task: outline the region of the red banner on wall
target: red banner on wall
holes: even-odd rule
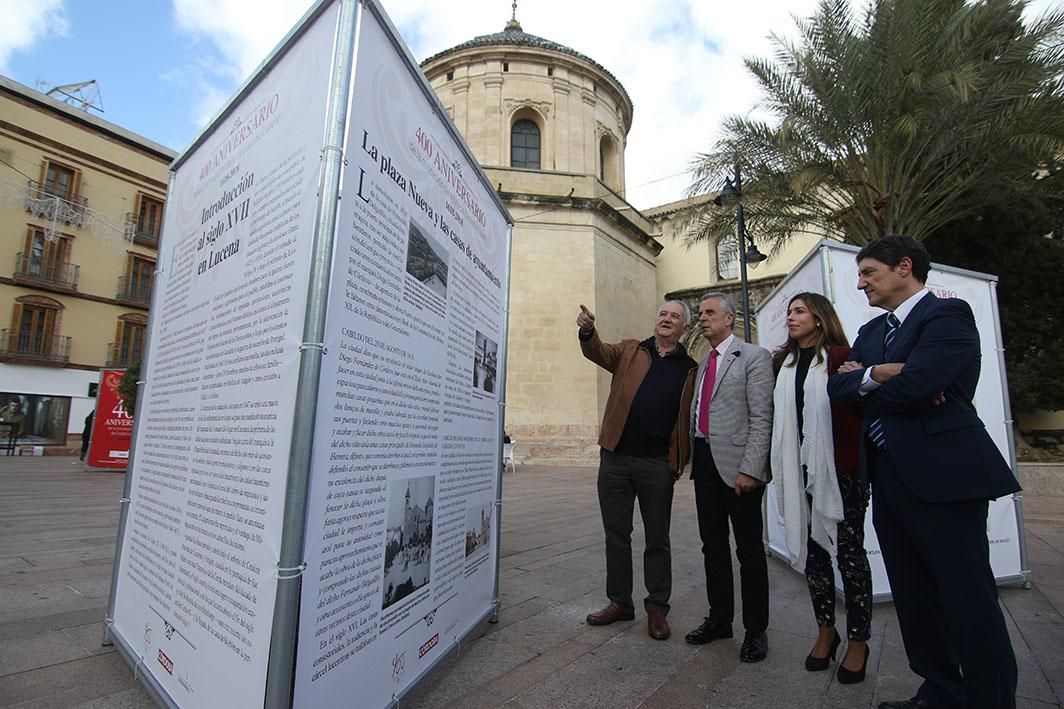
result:
[[[125,370],[101,370],[101,374],[88,454],[88,464],[89,468],[122,469],[127,468],[133,425],[133,419],[123,405],[118,390],[118,384]]]

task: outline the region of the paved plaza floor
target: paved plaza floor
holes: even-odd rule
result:
[[[816,631],[803,578],[777,559],[770,559],[771,613],[769,658],[757,665],[738,662],[742,631],[737,623],[735,638],[700,647],[685,645],[683,635],[700,623],[707,607],[690,480],[677,483],[672,526],[674,589],[670,641],[660,642],[647,637],[645,616],[606,627],[586,626],[584,616],[605,604],[603,539],[596,502],[594,469],[522,466],[504,478],[503,498],[500,620],[483,626],[405,698],[400,707],[520,708],[627,707],[873,707],[881,700],[911,697],[918,683],[907,666],[892,605],[876,605],[867,680],[859,685],[839,686],[832,672],[807,673],[802,665]],[[129,667],[111,647],[101,647],[123,475],[86,472],[74,458],[0,457],[0,706],[124,708],[153,706]],[[1064,497],[1027,497],[1023,500],[1033,588],[1003,587],[1001,595],[1020,669],[1019,706],[1058,707],[1064,699]],[[635,534],[636,578],[640,579],[641,527],[637,514]]]

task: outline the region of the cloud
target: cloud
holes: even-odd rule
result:
[[[9,60],[14,53],[30,48],[37,42],[45,38],[66,36],[69,26],[64,10],[63,0],[3,0],[1,12],[4,20],[0,23],[0,73],[9,73]]]
[[[173,20],[178,31],[187,36],[189,43],[179,65],[161,77],[187,93],[189,112],[186,118],[200,128],[204,127],[252,72],[269,54],[312,4],[309,0],[173,0]]]
[[[791,38],[796,35],[795,17],[809,17],[819,0],[758,0],[741,7],[702,0],[669,0],[665,2],[628,4],[619,12],[615,3],[604,0],[539,0],[518,4],[517,17],[525,31],[566,45],[598,62],[618,78],[636,105],[625,154],[627,197],[636,207],[645,208],[681,198],[690,180],[687,169],[694,154],[712,147],[724,115],[753,112],[760,92],[742,59],[772,56],[771,33]],[[173,0],[176,23],[199,45],[208,46],[218,59],[195,67],[197,115],[201,122],[218,110],[224,100],[264,58],[311,4],[306,0]],[[383,6],[419,61],[478,35],[500,32],[511,14],[509,4],[491,0],[466,0],[441,5],[439,0],[383,0]],[[1034,0],[1028,7],[1027,18],[1053,7],[1058,0]],[[859,17],[869,0],[850,0]]]

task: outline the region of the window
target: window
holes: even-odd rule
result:
[[[129,253],[127,257],[127,269],[119,288],[118,299],[146,305],[150,302],[150,298],[156,264],[154,260],[134,253]]]
[[[717,255],[717,263],[718,277],[721,279],[733,279],[738,277],[738,248],[736,236],[733,234],[729,234],[718,239],[716,251]]]
[[[17,267],[16,275],[36,281],[42,281],[71,288],[77,284],[70,280],[71,270],[68,263],[71,239],[61,234],[53,239],[47,238],[44,228],[31,225],[28,230],[25,246]]]
[[[554,71],[553,67],[548,67],[547,69],[547,73],[548,77],[552,77],[554,75]]]
[[[69,356],[69,338],[62,338],[57,335],[62,307],[59,302],[47,297],[32,295],[17,297],[15,301],[10,330],[4,330],[2,355],[6,358],[37,360],[46,363],[62,363]]]
[[[454,72],[449,70],[446,74],[446,80],[448,81],[452,81],[454,77]]]
[[[51,162],[46,161],[42,189],[45,195],[71,201],[76,197],[76,184],[77,170]]]
[[[50,351],[51,342],[54,332],[56,309],[23,303],[17,329],[17,347],[20,352],[36,354],[42,354]]]
[[[146,334],[147,318],[139,314],[127,314],[119,317],[116,333],[116,340],[108,363],[113,366],[129,366],[141,362]]]
[[[504,62],[503,65],[503,72],[509,72],[509,64],[508,62]]]
[[[134,232],[134,242],[142,243],[153,247],[157,246],[161,230],[163,214],[163,202],[147,195],[138,194],[137,200],[136,225]]]
[[[511,134],[511,166],[520,168],[540,170],[540,131],[536,123],[528,119],[521,119],[514,123]]]

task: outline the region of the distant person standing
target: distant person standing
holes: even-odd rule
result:
[[[80,460],[84,461],[90,442],[94,417],[94,411],[92,411],[84,418],[84,426],[82,434],[82,443],[80,455]]]
[[[600,341],[595,325],[595,316],[582,304],[577,318],[580,345],[584,356],[613,375],[600,432],[600,465],[598,473],[598,494],[606,541],[606,590],[610,603],[604,608],[587,616],[588,625],[605,625],[634,618],[631,535],[633,527],[634,502],[638,499],[645,532],[644,568],[648,635],[661,641],[671,636],[667,620],[672,583],[670,533],[673,487],[689,456],[687,412],[690,406],[696,362],[688,355],[679,340],[690,324],[690,309],[680,301],[669,301],[662,305],[656,318],[653,336],[642,341],[627,339],[613,344]]]
[[[1014,708],[1018,670],[990,566],[987,520],[989,500],[1015,493],[1020,487],[976,412],[973,400],[980,371],[980,338],[970,304],[957,298],[939,299],[925,287],[931,263],[927,249],[911,237],[891,235],[867,244],[858,254],[858,289],[863,290],[870,305],[888,311],[862,326],[849,358],[827,384],[832,400],[845,403],[863,402],[864,424],[861,464],[872,485],[873,517],[910,666],[924,680],[913,698],[880,703],[880,709],[916,709],[928,707]]]

